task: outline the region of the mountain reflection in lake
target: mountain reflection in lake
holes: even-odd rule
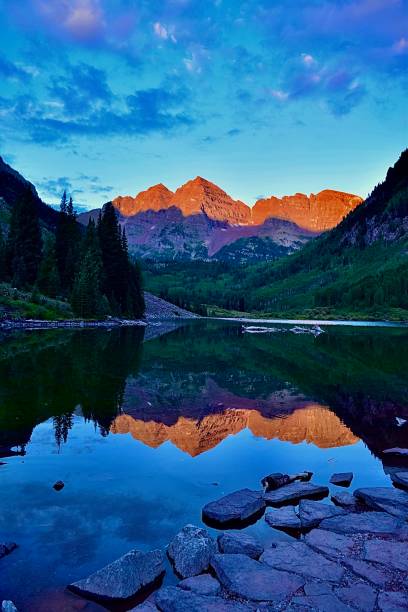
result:
[[[333,471],[355,471],[353,486],[387,483],[392,459],[381,451],[391,447],[406,447],[408,438],[407,371],[408,359],[407,329],[328,327],[320,337],[287,333],[254,335],[241,333],[241,326],[233,323],[197,321],[160,336],[162,328],[149,327],[145,343],[143,329],[18,332],[5,336],[0,347],[0,541],[16,540],[20,547],[0,562],[0,598],[13,599],[20,610],[52,610],[66,583],[83,577],[132,548],[164,547],[181,525],[201,522],[201,508],[206,502],[240,487],[258,488],[260,478],[270,471],[315,471],[314,481],[326,484]],[[261,522],[248,529],[262,532],[262,538],[287,538]],[[64,480],[65,488],[58,493],[51,487],[56,480]]]

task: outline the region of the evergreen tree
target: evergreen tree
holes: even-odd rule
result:
[[[71,299],[72,308],[74,312],[78,317],[85,318],[99,317],[107,314],[109,310],[107,301],[101,290],[103,269],[102,260],[98,236],[92,218],[89,222],[81,251],[81,264],[75,278]]]
[[[56,252],[58,269],[62,291],[68,296],[71,292],[75,276],[78,266],[78,247],[80,239],[80,229],[76,219],[76,213],[73,206],[72,196],[67,203],[67,196],[65,190],[61,199],[60,210],[60,214],[56,234]]]
[[[42,240],[37,208],[31,188],[28,187],[22,197],[14,206],[12,212],[7,243],[7,252],[6,256],[9,275],[14,285],[18,287],[25,287],[33,285],[36,281],[41,257],[42,247]]]
[[[48,235],[45,242],[43,252],[38,274],[37,285],[40,292],[53,298],[55,298],[58,294],[60,289],[55,244],[55,239],[53,235]]]

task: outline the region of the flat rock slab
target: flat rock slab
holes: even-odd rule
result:
[[[218,544],[220,552],[227,554],[244,554],[254,559],[258,559],[264,550],[263,545],[254,537],[244,532],[231,532],[218,535]]]
[[[242,489],[227,495],[215,501],[209,503],[202,509],[203,520],[207,523],[219,526],[237,523],[246,522],[261,514],[265,507],[265,503],[262,491],[258,491],[247,489]]]
[[[205,572],[209,567],[211,556],[217,552],[216,542],[205,529],[192,525],[186,525],[173,539],[168,548],[168,555],[172,561],[177,574],[183,578],[194,576]]]
[[[158,612],[158,608],[157,607],[153,602],[149,601],[146,601],[141,604],[131,609],[129,612]]]
[[[384,587],[390,580],[390,576],[388,572],[375,566],[372,563],[359,559],[348,558],[343,560],[344,564],[357,576],[364,579],[377,586]]]
[[[344,574],[344,569],[336,562],[328,559],[321,554],[315,551],[304,542],[282,542],[274,544],[262,554],[260,561],[276,569],[280,569],[300,575],[306,578],[315,578],[325,581],[340,582]]]
[[[214,578],[208,574],[203,574],[201,575],[192,577],[184,580],[180,582],[177,586],[185,590],[192,591],[200,595],[218,595],[221,589],[220,583]]]
[[[347,487],[350,486],[354,476],[352,472],[345,472],[343,473],[336,473],[332,475],[330,479],[330,483],[339,486],[343,486]]]
[[[354,492],[354,496],[362,501],[371,508],[382,511],[405,520],[408,520],[408,493],[392,487],[372,487],[368,488],[362,488],[358,489]]]
[[[393,448],[387,449],[383,451],[383,454],[387,454],[401,456],[407,456],[408,458],[408,449],[399,447],[395,447]]]
[[[398,472],[391,475],[391,478],[394,484],[398,486],[402,487],[407,490],[408,490],[408,472],[404,472],[400,471],[402,472]]]
[[[359,583],[351,585],[352,586],[340,588],[336,590],[336,594],[343,602],[364,612],[370,612],[375,609],[377,598],[377,591],[368,585]]]
[[[404,542],[373,539],[365,542],[364,547],[363,559],[367,561],[375,562],[400,571],[408,571],[408,545]]]
[[[356,537],[352,535],[345,535],[321,529],[314,529],[305,536],[305,542],[313,548],[335,559],[343,557],[348,557],[353,554],[354,550],[356,549],[357,541]]]
[[[145,552],[133,550],[86,578],[71,584],[67,587],[74,592],[83,595],[108,600],[125,600],[136,595],[146,587],[155,582],[164,572],[164,553],[160,550]]]
[[[293,506],[287,506],[274,510],[270,511],[265,514],[265,520],[268,524],[270,526],[277,529],[300,530],[301,528],[301,524],[299,516],[297,515]]]
[[[188,591],[171,586],[161,588],[155,595],[155,601],[158,608],[163,612],[248,612],[252,609],[248,606],[234,601],[229,601],[220,597],[214,596],[206,596],[200,595],[192,591]]]
[[[293,598],[291,607],[287,610],[304,610],[309,609],[320,612],[350,612],[356,609],[350,607],[344,603],[333,594],[323,594],[321,595],[299,596]]]
[[[351,493],[347,492],[340,492],[332,495],[331,499],[335,505],[342,507],[350,511],[354,511],[362,507],[361,505],[355,497]]]
[[[237,596],[254,601],[279,603],[291,596],[306,583],[304,578],[286,572],[278,570],[243,555],[226,555],[218,554],[212,559],[212,566],[220,582],[227,591]]]
[[[378,608],[383,612],[406,612],[408,609],[407,597],[407,593],[399,592],[390,592],[386,593],[380,593],[378,600]]]
[[[299,516],[301,523],[302,529],[317,527],[323,519],[346,514],[344,510],[333,505],[311,500],[302,499],[299,504]]]
[[[17,544],[13,542],[8,542],[6,543],[0,543],[0,558],[1,558],[9,554],[14,550],[17,548]]]
[[[401,528],[402,523],[399,519],[384,512],[364,512],[362,513],[347,513],[341,516],[336,516],[331,518],[325,519],[320,523],[320,528],[346,534],[351,533],[389,534],[397,532]]]
[[[315,485],[309,482],[294,482],[279,489],[265,493],[264,498],[267,505],[277,506],[289,503],[295,503],[302,499],[314,499],[326,497],[329,493],[329,489],[325,486]]]

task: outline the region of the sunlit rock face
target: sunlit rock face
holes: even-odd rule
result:
[[[156,448],[166,441],[172,442],[176,447],[192,456],[196,456],[215,447],[230,435],[234,435],[247,428],[256,436],[269,440],[276,439],[297,444],[303,442],[311,443],[321,448],[331,448],[355,444],[358,440],[336,415],[324,406],[312,404],[282,418],[267,418],[256,410],[236,409],[228,409],[218,414],[210,414],[199,420],[180,416],[175,424],[171,425],[153,421],[144,421],[127,414],[118,415],[112,424],[111,433],[130,433],[134,439],[138,440],[151,447]]]
[[[303,228],[317,232],[325,231],[331,229],[340,223],[343,218],[363,201],[361,197],[351,194],[327,189],[320,192],[316,195],[312,193],[309,197],[301,193],[281,198],[274,197],[258,200],[252,210],[252,220],[254,224],[262,224],[267,219],[272,217],[290,221]]]
[[[125,217],[135,215],[148,210],[158,211],[166,209],[170,207],[173,194],[167,187],[162,184],[158,184],[146,190],[141,192],[134,197],[128,196],[119,196],[113,200],[113,204],[118,211]]]

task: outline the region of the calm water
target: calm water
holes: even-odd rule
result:
[[[261,477],[272,471],[314,470],[316,483],[326,483],[334,471],[355,471],[353,486],[388,484],[390,464],[383,464],[381,450],[408,444],[408,381],[408,329],[329,327],[319,338],[287,332],[259,335],[241,333],[241,326],[230,322],[195,322],[161,335],[164,326],[150,327],[145,334],[139,329],[18,332],[1,338],[0,349],[0,541],[14,540],[20,548],[0,561],[0,599],[12,599],[21,611],[74,609],[71,598],[63,594],[64,585],[85,576],[133,548],[164,547],[180,527],[189,522],[201,524],[201,506],[223,494],[244,487],[258,488]],[[263,520],[248,529],[266,539],[290,537],[270,529]],[[56,480],[64,480],[65,488],[58,493],[51,487]],[[168,571],[167,581],[174,580]]]

